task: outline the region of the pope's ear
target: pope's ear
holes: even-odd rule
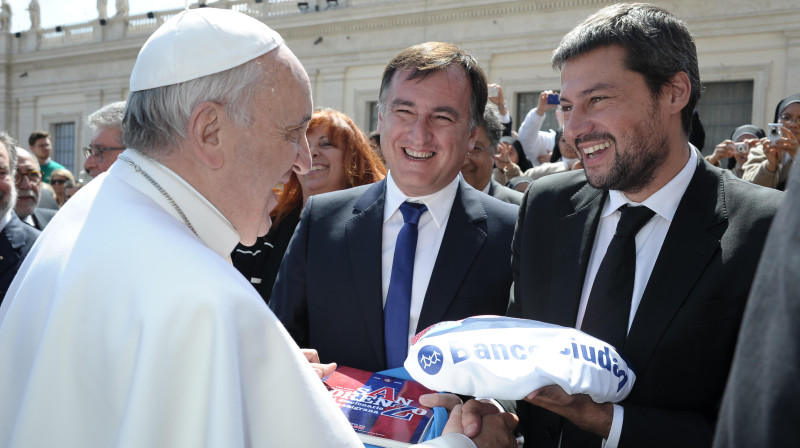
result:
[[[205,102],[196,106],[191,114],[187,128],[189,140],[192,142],[192,147],[196,157],[205,165],[211,169],[218,169],[222,167],[224,163],[224,155],[222,143],[222,136],[221,129],[222,123],[225,119],[225,114],[221,105],[213,102]]]

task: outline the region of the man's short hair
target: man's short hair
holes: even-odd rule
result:
[[[423,79],[435,72],[445,70],[455,63],[463,68],[469,79],[471,87],[470,108],[470,130],[475,129],[481,121],[485,109],[488,96],[488,86],[485,74],[474,57],[468,53],[451,44],[436,42],[428,42],[404,49],[388,63],[383,73],[380,89],[378,107],[382,113],[385,109],[388,92],[396,72],[401,71],[409,71],[408,80]]]
[[[29,146],[34,146],[37,140],[41,139],[42,138],[50,138],[50,133],[42,130],[36,130],[31,133],[29,137]]]
[[[234,68],[210,75],[190,80],[182,83],[133,92],[129,94],[122,121],[123,140],[127,146],[146,153],[156,150],[167,150],[178,145],[178,137],[187,138],[186,126],[194,108],[201,103],[210,101],[225,105],[226,112],[237,125],[242,126],[250,123],[250,104],[264,69],[262,62],[256,58]]]
[[[118,101],[106,105],[91,114],[87,118],[88,123],[94,130],[105,129],[121,129],[126,101]],[[117,142],[120,146],[124,146],[121,135],[117,138]]]
[[[500,120],[498,109],[493,105],[487,105],[480,124],[485,129],[490,145],[491,153],[495,154],[501,139],[504,127]]]
[[[690,132],[693,112],[702,92],[696,48],[693,38],[685,23],[667,11],[654,5],[642,3],[627,4],[619,3],[602,9],[585,20],[565,36],[554,52],[552,59],[553,67],[559,69],[568,61],[600,47],[615,45],[621,46],[626,54],[625,62],[628,69],[643,75],[654,99],[677,72],[683,71],[688,75],[691,85],[689,101],[681,113],[682,124],[687,136]]]

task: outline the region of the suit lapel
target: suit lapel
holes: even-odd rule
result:
[[[454,299],[461,284],[487,237],[486,219],[487,215],[480,197],[483,193],[468,187],[462,178],[448,219],[447,225],[425,296],[416,332],[419,332],[434,323],[442,321],[446,311]]]
[[[583,286],[603,204],[608,193],[586,185],[571,198],[575,212],[555,221],[555,226],[553,246],[552,275],[549,304],[549,321],[566,327],[575,327]],[[581,235],[580,239],[574,236]]]
[[[624,351],[638,369],[644,369],[672,319],[687,298],[694,285],[720,247],[720,225],[726,222],[725,202],[721,174],[713,171],[700,159],[697,170],[681,200],[651,274],[629,332]]]
[[[18,265],[20,258],[19,249],[25,244],[25,235],[23,229],[19,227],[27,225],[20,220],[14,215],[3,229],[0,235],[0,275],[4,274],[9,269]]]
[[[364,316],[364,321],[367,328],[374,351],[381,363],[385,360],[383,328],[382,279],[381,269],[382,263],[381,251],[382,245],[382,228],[385,198],[385,181],[381,181],[369,187],[355,205],[353,212],[355,216],[347,221],[345,231],[355,286],[357,291],[359,307]]]

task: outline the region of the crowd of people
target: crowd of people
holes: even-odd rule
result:
[[[380,82],[377,131],[367,136],[344,112],[312,107],[310,78],[280,35],[258,20],[231,10],[188,8],[162,25],[143,46],[131,74],[129,99],[104,106],[86,118],[95,132],[84,150],[84,169],[94,179],[85,185],[52,158],[50,134],[34,130],[25,149],[0,132],[0,443],[4,446],[361,446],[320,381],[340,364],[374,372],[403,366],[414,335],[436,323],[480,315],[503,315],[576,328],[614,346],[637,372],[632,393],[620,403],[597,403],[587,395],[570,395],[557,385],[544,386],[516,403],[438,393],[423,398],[425,406],[445,406],[450,415],[443,434],[420,445],[435,447],[517,447],[736,446],[777,440],[771,432],[780,427],[782,440],[800,441],[782,404],[748,391],[760,370],[785,352],[759,353],[760,327],[776,320],[775,338],[793,339],[786,313],[770,313],[772,302],[795,315],[792,266],[797,267],[797,177],[790,176],[800,134],[800,93],[782,99],[768,128],[742,123],[705,158],[690,138],[702,89],[694,40],[684,22],[658,6],[619,3],[599,10],[563,37],[550,62],[561,74],[561,88],[543,92],[516,132],[501,85],[490,83],[475,57],[453,44],[429,42],[406,48],[388,62]],[[787,367],[769,378],[778,390],[790,389],[799,364],[792,345]],[[749,428],[753,400],[772,418]],[[547,113],[556,113],[559,129],[542,130]]]

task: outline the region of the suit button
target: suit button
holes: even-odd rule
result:
[[[546,427],[545,434],[547,438],[554,438],[558,435],[558,431],[555,425],[547,425]]]

